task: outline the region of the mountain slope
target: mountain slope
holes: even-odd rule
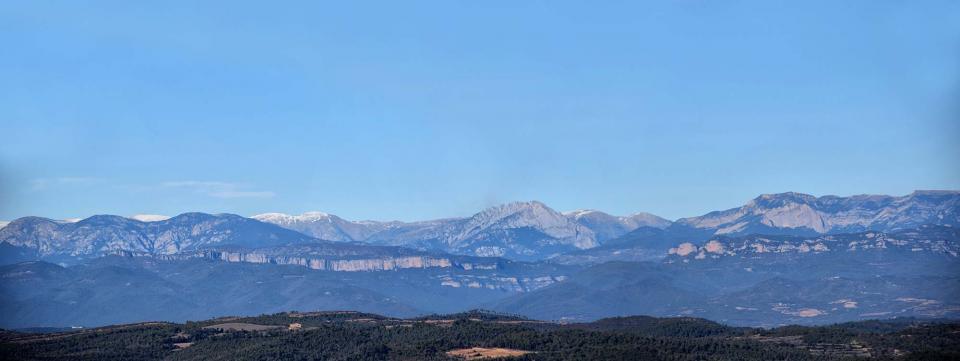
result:
[[[536,260],[567,251],[595,247],[598,243],[594,234],[589,228],[579,224],[538,201],[510,203],[487,209],[468,218],[457,218],[433,221],[410,223],[394,226],[372,235],[367,241],[375,243],[410,246],[427,249],[434,249],[452,253],[503,257],[522,260]]]
[[[380,293],[319,272],[302,272],[282,267],[263,267],[254,265],[200,262],[157,263],[151,266],[108,258],[89,264],[65,268],[44,262],[24,263],[0,267],[0,275],[4,280],[0,297],[0,314],[5,315],[0,322],[4,328],[56,325],[63,326],[75,325],[89,326],[144,321],[197,319],[233,314],[256,314],[294,309],[344,309],[353,308],[399,315],[419,314],[418,310],[395,301]]]
[[[399,224],[401,222],[347,221],[337,216],[321,212],[307,212],[300,215],[289,215],[281,213],[268,213],[255,215],[251,217],[260,221],[274,224],[306,234],[321,239],[344,242],[365,240],[375,233]]]
[[[661,259],[667,255],[667,250],[679,243],[683,242],[688,239],[680,235],[672,234],[663,229],[650,227],[640,227],[630,232],[594,248],[569,252],[550,258],[550,262],[565,264],[597,264],[610,261],[653,261]]]
[[[164,215],[150,214],[137,214],[129,217],[129,218],[143,222],[153,222],[166,220],[172,218]]]
[[[250,315],[289,310],[306,311],[356,309],[399,316],[409,316],[426,313],[459,311],[514,294],[531,291],[564,279],[569,269],[543,264],[526,264],[494,259],[480,260],[462,256],[437,267],[397,267],[381,272],[351,272],[359,269],[317,269],[296,263],[256,262],[233,259],[214,259],[177,255],[155,257],[109,256],[86,260],[74,266],[65,267],[41,261],[20,263],[0,267],[0,328],[66,325],[90,326],[124,322],[196,319],[227,315]],[[343,243],[331,243],[332,249],[309,244],[264,250],[272,257],[315,253],[345,257]],[[361,257],[377,257],[368,254],[366,249],[357,249]],[[362,263],[346,264],[354,268]]]
[[[685,262],[723,258],[735,258],[755,260],[765,256],[792,257],[841,252],[850,256],[861,254],[869,255],[871,251],[882,251],[888,255],[921,253],[952,258],[960,258],[960,229],[952,227],[927,225],[914,230],[903,230],[895,232],[868,232],[813,236],[755,235],[735,237],[723,236],[712,239],[700,245],[686,242],[668,250],[668,262]]]
[[[702,216],[680,219],[669,229],[674,232],[697,232],[708,235],[739,234],[793,234],[804,235],[857,232],[869,230],[884,231],[915,228],[927,224],[960,226],[960,191],[916,191],[908,195],[900,197],[880,195],[861,195],[848,197],[828,196],[818,197],[794,192],[762,195],[737,208],[712,212]]]
[[[701,296],[694,292],[676,287],[673,276],[660,266],[650,263],[609,262],[592,267],[573,275],[569,280],[529,293],[517,295],[491,305],[496,310],[525,315],[536,319],[581,321],[598,319],[604,317],[636,314],[651,315],[680,315],[691,307],[697,305]]]
[[[339,241],[359,241],[377,244],[405,246],[428,250],[483,256],[500,256],[524,260],[536,260],[567,251],[591,248],[643,226],[666,228],[671,222],[647,213],[639,213],[623,218],[596,211],[578,211],[562,214],[537,201],[509,203],[486,209],[469,217],[405,223],[401,222],[350,221],[322,212],[310,212],[295,216],[278,213],[269,213],[252,216],[253,218],[324,239]]]
[[[570,279],[529,293],[516,295],[492,305],[497,310],[528,315],[536,318],[580,320],[640,313],[650,315],[690,315],[738,325],[773,326],[787,323],[820,324],[863,319],[897,317],[960,318],[960,230],[944,226],[925,226],[917,229],[892,232],[868,232],[807,237],[782,235],[719,236],[698,244],[684,242],[671,249],[668,256],[657,263],[606,262],[592,266],[572,275]]]
[[[609,240],[617,238],[641,227],[649,227],[662,229],[668,227],[672,222],[652,214],[646,213],[638,213],[628,216],[615,216],[602,212],[594,210],[580,210],[566,213],[563,214],[580,224],[592,230],[596,235],[598,242],[603,243]]]
[[[0,243],[35,252],[38,256],[48,258],[94,257],[118,251],[140,252],[154,255],[193,251],[215,245],[230,245],[256,247],[319,242],[313,238],[278,226],[231,214],[212,215],[201,213],[186,213],[169,219],[150,222],[144,222],[119,216],[105,215],[93,216],[74,223],[66,223],[38,217],[26,217],[15,220],[0,230]]]
[[[456,227],[444,241],[450,248],[462,250],[472,248],[476,254],[482,247],[486,247],[488,253],[501,255],[510,253],[521,255],[544,254],[543,250],[557,246],[557,248],[582,249],[595,247],[598,243],[596,236],[592,230],[573,221],[538,201],[511,203],[487,209],[471,217]],[[516,232],[516,230],[526,230],[529,232]],[[515,237],[502,237],[509,234]]]

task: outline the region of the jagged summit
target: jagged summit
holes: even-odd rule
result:
[[[309,211],[296,216],[283,213],[266,213],[255,215],[251,217],[262,222],[271,223],[322,239],[342,242],[363,241],[367,239],[373,234],[381,231],[390,225],[390,222],[381,222],[367,221],[361,222],[345,220],[335,215],[319,211]]]
[[[626,216],[614,216],[601,211],[593,210],[578,210],[564,213],[564,215],[593,230],[596,235],[597,239],[600,243],[619,237],[628,233],[641,227],[665,228],[673,222],[649,213],[641,212]]]
[[[623,217],[613,216],[596,210],[561,213],[536,200],[507,203],[487,208],[469,217],[413,222],[350,221],[325,212],[309,212],[299,215],[292,215],[281,213],[266,213],[253,216],[257,220],[275,224],[319,238],[337,241],[358,241],[379,244],[397,245],[474,255],[489,256],[515,255],[524,259],[539,259],[564,250],[592,248],[609,239],[615,238],[641,226],[664,228],[671,222],[645,212]]]
[[[754,204],[760,206],[772,206],[783,205],[791,203],[807,203],[816,201],[817,197],[808,194],[796,192],[786,192],[782,193],[763,194],[751,200],[748,204]]]
[[[480,244],[490,247],[500,247],[504,253],[508,249],[522,253],[535,251],[535,242],[551,245],[570,246],[580,249],[591,248],[599,244],[593,231],[538,201],[515,202],[489,208],[474,215],[454,229],[447,241],[451,246],[458,247]],[[501,239],[509,239],[503,244],[487,244],[501,234],[513,236],[509,237],[500,236]],[[533,231],[540,234],[531,233],[524,231]]]
[[[715,234],[782,233],[786,232],[816,234],[872,230],[883,231],[913,228],[924,224],[951,225],[960,225],[960,191],[916,191],[906,196],[858,195],[848,197],[832,196],[815,197],[807,194],[792,192],[762,195],[737,208],[713,212],[698,217],[684,218],[676,222],[678,226],[706,230]]]
[[[484,256],[507,256],[519,259],[531,260],[544,258],[554,253],[568,250],[593,247],[596,243],[596,239],[591,230],[538,201],[525,201],[508,203],[485,209],[469,217],[407,223],[396,222],[389,224],[380,224],[383,230],[372,235],[367,241],[377,243],[408,246],[432,249],[461,254]]]
[[[552,236],[561,237],[576,236],[576,231],[569,232],[576,227],[569,218],[538,201],[530,201],[526,202],[513,202],[486,209],[470,217],[461,235],[465,237],[478,231],[492,227],[514,228],[531,227],[541,229]],[[582,229],[582,233],[593,233],[587,229]]]
[[[95,215],[74,223],[64,223],[40,217],[25,217],[15,220],[0,230],[0,243],[32,250],[42,257],[57,256],[71,257],[98,256],[117,251],[127,251],[159,255],[196,250],[206,246],[224,244],[253,247],[318,242],[315,238],[274,225],[231,214],[211,214],[191,212],[160,221],[144,222],[116,215]]]
[[[715,235],[774,234],[813,235],[867,231],[891,231],[914,228],[927,224],[960,227],[960,191],[916,191],[904,196],[867,195],[818,197],[804,193],[790,192],[760,195],[739,207],[678,220],[674,223],[651,214],[642,212],[627,216],[614,216],[598,210],[586,209],[561,213],[536,200],[507,203],[484,209],[468,217],[412,222],[349,221],[325,212],[313,211],[297,215],[265,213],[246,218],[231,214],[184,213],[173,217],[154,215],[121,216],[98,215],[71,222],[34,217],[16,219],[0,229],[0,241],[27,246],[49,254],[62,253],[78,254],[95,253],[105,249],[119,249],[166,254],[210,244],[229,241],[244,244],[272,244],[293,239],[314,239],[411,247],[417,249],[480,256],[500,256],[521,260],[539,260],[567,252],[594,248],[644,227],[664,230],[664,237],[698,239]],[[274,228],[264,233],[241,231],[233,227],[263,228],[266,222],[295,232]],[[284,236],[275,235],[278,231],[287,232]]]

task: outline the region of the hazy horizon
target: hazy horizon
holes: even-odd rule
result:
[[[641,210],[621,214],[611,213],[601,209],[591,208],[557,209],[551,207],[549,203],[534,199],[506,201],[502,203],[493,204],[462,214],[455,214],[426,219],[410,219],[406,220],[394,219],[360,218],[361,219],[344,218],[349,221],[371,221],[386,222],[395,221],[408,222],[427,221],[452,218],[469,217],[484,209],[513,203],[534,202],[541,202],[558,212],[565,213],[580,211],[598,211],[610,214],[614,216],[630,216],[638,214],[651,214],[665,219],[672,222],[683,218],[701,216],[708,213],[736,208],[745,204],[756,197],[753,197],[739,204],[695,214],[691,214],[675,218],[664,217],[652,212]],[[126,217],[149,216],[157,216],[172,217],[187,213],[200,212],[198,213],[219,214],[223,213],[234,214],[230,212],[215,212],[200,210],[190,210],[183,212],[171,214],[148,213],[124,214],[104,213],[85,215],[76,217],[54,218],[61,220],[76,221],[97,215],[114,215]],[[936,192],[960,192],[960,190],[941,189],[937,190],[927,189],[919,189],[907,194],[854,194],[846,195],[826,194],[822,195],[808,194],[816,197],[835,196],[841,197],[864,196],[871,196],[875,195],[899,197],[906,196],[915,192],[931,191]],[[281,210],[265,212],[254,214],[236,214],[246,217],[274,213],[296,216],[303,215],[307,213],[318,212],[343,217],[337,213],[319,209],[312,209],[299,212],[285,212]],[[809,194],[802,192],[789,191],[785,192],[767,193],[757,194],[757,197],[770,194],[794,193]],[[12,219],[31,216],[50,218],[42,215],[26,215]]]
[[[0,360],[287,360],[700,360],[951,359],[960,355],[960,1],[939,0],[578,2],[556,1],[250,2],[246,1],[56,2],[14,0],[0,3],[0,236]]]
[[[420,220],[470,214],[485,207],[516,200],[539,200],[558,210],[595,209],[620,215],[646,211],[670,220],[738,206],[760,194],[793,191],[817,195],[907,194],[916,189],[960,189],[960,126],[957,102],[960,23],[954,20],[960,3],[807,2],[791,4],[746,1],[737,3],[591,4],[560,3],[460,4],[433,2],[376,6],[299,3],[269,9],[242,3],[85,6],[80,4],[8,3],[0,13],[7,56],[0,57],[0,112],[5,138],[0,147],[0,220],[32,215],[66,219],[97,214],[176,214],[193,211],[247,215],[269,212],[325,211],[349,219]]]

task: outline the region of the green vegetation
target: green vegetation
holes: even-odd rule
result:
[[[769,330],[729,327],[696,318],[621,317],[574,325],[546,324],[506,315],[471,310],[461,314],[406,320],[353,312],[285,313],[242,318],[225,318],[181,324],[157,323],[116,326],[63,333],[33,334],[0,332],[0,359],[9,360],[452,360],[445,352],[468,347],[507,348],[534,352],[514,360],[826,360],[866,356],[883,359],[960,359],[960,323],[889,322],[873,321],[818,327],[787,327]],[[285,328],[258,332],[243,331],[223,332],[203,327],[227,322],[266,325],[302,324],[302,331],[289,331]]]

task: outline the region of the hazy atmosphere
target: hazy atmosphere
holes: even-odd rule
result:
[[[266,361],[283,360],[462,361],[742,360],[747,361],[960,360],[960,1],[853,0],[849,1],[674,0],[666,1],[294,1],[273,3],[238,1],[13,1],[0,1],[0,328],[0,360]]]
[[[960,66],[960,4],[953,2],[802,1],[664,2],[659,4],[548,2],[451,3],[445,1],[339,5],[289,2],[267,8],[243,2],[190,2],[86,4],[16,1],[4,3],[0,12],[0,120],[5,138],[0,145],[0,221],[31,215],[62,219],[104,214],[177,214],[189,211],[250,215],[266,212],[328,211],[349,219],[416,220],[469,215],[481,208],[516,200],[540,200],[559,210],[594,208],[622,216],[643,210],[671,219],[735,207],[758,194],[797,191],[816,195],[907,194],[916,189],[960,189]]]

